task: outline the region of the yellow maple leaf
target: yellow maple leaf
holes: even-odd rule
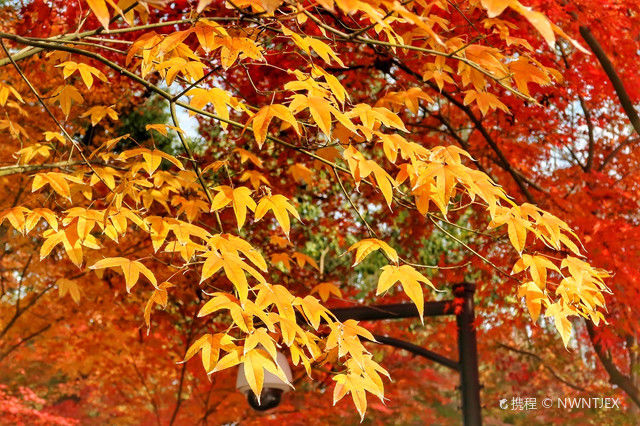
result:
[[[170,125],[163,123],[157,123],[155,124],[149,124],[145,126],[146,131],[147,130],[154,130],[158,132],[164,136],[168,136],[168,129],[174,130],[178,133],[184,134],[184,131],[178,127]]]
[[[270,237],[270,243],[275,245],[279,247],[280,248],[284,248],[293,244],[287,239],[277,235],[273,235],[271,236]]]
[[[225,36],[229,35],[225,28],[217,22],[205,18],[201,18],[196,22],[194,31],[201,46],[205,53],[208,53],[218,47],[217,41],[217,37]],[[200,14],[206,5],[211,2],[210,0],[204,1],[200,0],[196,13]]]
[[[276,361],[277,353],[276,343],[274,339],[268,333],[266,328],[262,327],[259,327],[255,329],[254,328],[253,332],[246,337],[243,350],[245,354],[255,348],[264,349],[270,356],[272,360]]]
[[[215,173],[216,172],[221,168],[226,165],[228,165],[228,161],[224,160],[218,160],[209,164],[203,168],[201,173],[204,174],[208,171],[210,170]]]
[[[333,377],[333,379],[336,383],[333,394],[333,403],[334,405],[343,398],[346,394],[350,393],[352,397],[355,406],[363,421],[367,406],[367,403],[364,380],[361,376],[353,374],[339,374]]]
[[[83,260],[83,253],[82,246],[89,246],[95,249],[100,249],[99,245],[95,243],[95,238],[89,234],[84,241],[79,238],[76,225],[57,231],[48,228],[42,235],[45,239],[40,250],[40,260],[46,258],[57,245],[62,244],[68,257],[76,266],[81,267]]]
[[[295,163],[295,164],[289,167],[288,171],[296,181],[296,182],[308,184],[313,184],[314,171],[309,168],[303,164],[299,163]]]
[[[284,252],[279,252],[281,253],[273,253],[270,258],[271,263],[275,265],[279,263],[283,263],[282,264],[287,270],[291,270],[290,258],[288,254]]]
[[[269,125],[274,117],[276,117],[289,124],[293,127],[295,131],[299,134],[299,129],[297,121],[291,111],[286,106],[279,104],[273,104],[262,107],[255,115],[253,115],[247,123],[247,125],[252,124],[254,136],[259,148],[262,148],[266,137]]]
[[[519,91],[525,95],[530,96],[530,93],[528,87],[528,83],[535,83],[543,86],[550,83],[550,79],[546,71],[540,68],[541,65],[537,66],[529,62],[525,57],[521,57],[517,60],[509,63],[509,69]]]
[[[154,290],[151,296],[147,302],[144,309],[144,317],[145,323],[149,330],[150,326],[150,322],[151,312],[156,303],[165,309],[168,302],[168,294],[167,289],[175,286],[171,282],[163,282]]]
[[[342,153],[349,166],[350,171],[357,185],[372,173],[389,208],[393,199],[393,189],[397,184],[395,180],[380,166],[374,160],[368,160],[358,151],[351,145]]]
[[[294,300],[294,304],[304,315],[313,328],[317,330],[323,317],[327,323],[332,323],[334,319],[330,311],[320,304],[316,298],[310,295],[306,295],[303,299],[297,298]]]
[[[78,103],[82,103],[84,99],[78,90],[74,86],[68,85],[56,88],[55,95],[51,98],[53,102],[58,102],[64,114],[68,117],[73,102]]]
[[[46,131],[43,133],[46,141],[50,141],[54,139],[64,145],[66,143],[66,139],[65,138],[61,133],[57,132]]]
[[[231,67],[235,63],[236,59],[250,58],[259,61],[263,61],[262,48],[256,44],[253,40],[245,37],[232,37],[227,36],[217,38],[217,45],[221,46],[220,55],[221,64],[225,70]]]
[[[549,300],[543,291],[537,283],[529,281],[519,286],[518,297],[524,297],[528,310],[533,321],[537,322],[539,316],[542,308],[543,303],[548,304]]]
[[[139,275],[142,274],[146,277],[153,286],[157,288],[157,281],[153,272],[140,262],[121,257],[115,257],[111,258],[104,258],[88,268],[93,269],[120,268],[124,276],[127,292],[130,292],[131,288],[136,284],[139,279]]]
[[[293,304],[295,298],[288,289],[281,285],[272,285],[264,282],[257,285],[255,288],[259,290],[255,300],[255,304],[264,308],[274,304],[278,310],[278,314],[284,319],[291,321],[295,324],[296,319]]]
[[[85,0],[102,26],[108,31],[109,24],[110,20],[110,14],[106,4],[105,0]],[[115,4],[111,3],[112,7]]]
[[[545,312],[545,317],[550,317],[554,319],[554,324],[556,327],[562,338],[564,346],[567,347],[571,336],[572,329],[572,325],[568,317],[572,312],[570,311],[559,302],[557,302],[548,306]]]
[[[221,124],[221,128],[227,128],[228,123],[224,121],[229,119],[229,113],[228,106],[233,106],[237,105],[237,100],[226,91],[222,89],[213,87],[215,88],[208,89],[196,88],[188,91],[186,95],[191,97],[190,106],[201,110],[209,103],[213,104],[216,114],[222,119]],[[191,110],[189,114],[195,114]]]
[[[435,286],[423,275],[410,265],[404,265],[400,266],[392,265],[387,265],[382,268],[382,272],[379,277],[376,295],[382,294],[397,282],[401,283],[403,290],[416,306],[422,322],[423,322],[424,302],[424,298],[422,289],[420,283],[426,284],[435,290]]]
[[[489,228],[495,228],[505,224],[507,225],[508,237],[513,247],[521,254],[525,246],[527,235],[527,230],[532,230],[532,225],[521,210],[519,206],[514,206],[510,208],[500,206],[500,207],[496,209],[496,213],[492,221],[489,225]]]
[[[369,239],[364,239],[356,243],[349,247],[348,251],[356,250],[354,262],[352,266],[354,267],[367,257],[371,253],[376,250],[382,250],[391,261],[397,263],[399,259],[396,250],[394,249],[385,242],[374,238],[367,238]]]
[[[242,165],[248,161],[255,165],[256,167],[261,168],[263,167],[263,163],[261,159],[256,155],[251,152],[241,148],[236,148],[232,151],[240,156],[240,161]]]
[[[271,185],[267,178],[261,172],[253,170],[245,170],[239,179],[242,183],[243,182],[249,181],[254,189],[258,189],[262,184],[269,186]]]
[[[94,80],[93,77],[94,75],[99,79],[106,83],[107,78],[101,71],[94,67],[83,63],[79,63],[68,61],[61,64],[57,65],[57,67],[63,67],[63,78],[66,79],[70,76],[77,71],[79,72],[83,81],[89,90],[91,89]]]
[[[44,218],[45,220],[54,231],[58,231],[58,220],[56,214],[52,211],[46,208],[36,208],[28,214],[25,226],[26,228],[26,232],[30,232],[37,224],[41,218]]]
[[[217,292],[212,294],[213,297],[208,301],[205,304],[198,313],[198,317],[206,316],[223,309],[228,309],[233,321],[238,327],[241,330],[246,333],[249,333],[249,324],[247,321],[251,319],[250,316],[245,313],[242,306],[238,303],[238,299],[227,293]],[[251,301],[245,301],[243,306],[248,306]]]
[[[118,115],[112,107],[108,106],[94,106],[81,115],[81,117],[85,117],[90,116],[92,126],[96,126],[104,117],[108,115],[114,121],[118,120]]]
[[[322,301],[326,302],[332,294],[341,299],[342,294],[339,288],[335,283],[331,282],[323,282],[313,287],[310,293],[312,294],[317,293]]]
[[[484,91],[469,90],[465,92],[465,97],[463,101],[464,105],[468,105],[475,101],[483,116],[486,115],[489,110],[500,109],[504,111],[505,113],[510,114],[510,112],[507,106],[499,100],[497,96],[492,93]]]
[[[145,148],[137,148],[121,152],[118,158],[124,160],[138,156],[142,156],[143,160],[142,168],[151,176],[161,166],[163,158],[176,166],[181,170],[184,170],[184,167],[180,161],[173,156],[157,149],[150,150]],[[163,128],[167,125],[147,125],[147,130],[155,126],[161,126],[152,128],[156,129]]]
[[[51,148],[47,145],[37,143],[26,147],[16,152],[16,154],[20,155],[20,163],[23,164],[29,163],[31,160],[37,156],[41,156],[47,159],[50,155]]]
[[[211,212],[219,210],[223,208],[231,203],[235,213],[238,229],[242,228],[246,220],[247,209],[254,211],[256,210],[256,203],[251,197],[252,192],[250,188],[242,186],[234,189],[229,186],[224,185],[213,188],[219,192],[214,196],[210,210]]]
[[[265,260],[261,253],[252,246],[248,242],[237,236],[229,234],[217,234],[208,239],[208,244],[221,252],[231,252],[237,254],[241,253],[243,255],[253,263],[256,267],[265,272],[267,271],[267,265]]]
[[[244,303],[247,299],[249,287],[245,272],[249,273],[253,277],[260,282],[265,282],[264,277],[255,269],[241,259],[237,254],[228,252],[219,253],[213,252],[204,253],[205,260],[203,264],[201,276],[201,283],[216,273],[222,268],[226,276],[233,285],[237,292],[240,301]]]
[[[314,268],[319,271],[319,268],[315,260],[309,256],[303,253],[299,252],[296,251],[292,256],[296,261],[299,267],[304,267],[304,265],[308,263],[310,265]]]
[[[236,346],[233,342],[234,338],[225,333],[217,333],[215,334],[205,334],[192,343],[188,349],[182,362],[186,362],[199,352],[201,352],[202,363],[207,373],[211,372],[216,366],[220,358],[220,354],[222,350],[229,352],[234,350]]]
[[[26,222],[25,213],[29,213],[30,210],[22,206],[17,206],[12,208],[4,210],[0,213],[0,224],[2,224],[6,218],[12,226],[19,232],[23,234],[29,231],[26,226]]]
[[[59,297],[64,297],[68,293],[77,305],[79,304],[81,295],[80,294],[80,290],[76,282],[76,281],[63,278],[56,280],[56,284],[58,288],[59,293]]]
[[[297,219],[300,220],[297,210],[289,203],[287,198],[280,194],[264,196],[257,205],[255,209],[255,217],[256,221],[261,220],[270,209],[286,235],[288,236],[290,231],[290,221],[288,212]]]
[[[280,378],[285,383],[290,384],[289,381],[281,367],[272,359],[267,355],[269,355],[265,350],[255,348],[246,352],[243,357],[243,371],[247,382],[259,401],[263,386],[264,380],[264,374],[265,370]]]
[[[48,185],[58,194],[70,200],[71,198],[70,188],[67,180],[79,184],[83,184],[82,180],[76,177],[66,174],[55,172],[49,172],[47,173],[39,173],[35,175],[32,184],[32,192],[36,191],[47,185]]]
[[[532,279],[539,286],[541,290],[545,289],[547,278],[547,270],[550,269],[560,273],[559,268],[544,256],[523,254],[523,256],[513,265],[512,273],[516,274],[528,268]]]

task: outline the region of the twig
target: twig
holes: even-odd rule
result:
[[[202,174],[197,162],[187,142],[184,137],[180,131],[176,132],[183,147],[188,157],[200,184],[204,191],[209,203],[210,208],[213,204],[213,199],[210,192],[208,187],[202,178]],[[175,105],[174,101],[169,102],[171,115],[174,125],[178,128],[180,128],[175,109]],[[215,211],[216,216],[220,230],[220,232],[224,232],[224,230],[218,213],[219,212]]]
[[[462,246],[467,250],[478,257],[483,261],[492,267],[496,270],[510,279],[515,281],[521,284],[521,281],[516,278],[506,271],[496,265],[488,259],[482,255],[465,243],[446,230],[442,227],[430,216],[428,216],[431,221],[439,230]]]
[[[8,57],[16,70],[48,114],[50,116],[66,137],[78,151],[82,159],[106,187],[111,191],[109,187],[100,175],[98,174],[84,154],[81,148],[78,144],[69,134],[45,103],[35,87],[33,86],[17,63],[13,60],[6,47],[3,40],[0,37],[0,44],[5,53]]]
[[[556,379],[566,385],[572,388],[581,392],[586,390],[582,387],[570,382],[560,376],[555,370],[545,363],[543,359],[538,355],[532,352],[516,348],[512,346],[498,342],[497,346],[511,351],[519,354],[528,356],[533,358],[540,362],[549,373]]]
[[[377,239],[377,234],[372,228],[363,216],[355,205],[351,198],[347,192],[335,168],[333,170],[337,181],[344,195],[353,209],[357,214],[360,219],[367,229],[370,236]]]

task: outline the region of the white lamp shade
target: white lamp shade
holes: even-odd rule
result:
[[[291,390],[291,386],[283,381],[277,376],[266,370],[264,370],[264,376],[263,389],[269,388],[282,390],[284,392]],[[240,392],[245,394],[249,392],[251,389],[247,381],[244,371],[243,365],[239,365],[236,383],[236,389]],[[289,382],[293,381],[291,370],[287,359],[285,355],[278,351],[276,357],[276,361],[278,365],[283,371]]]

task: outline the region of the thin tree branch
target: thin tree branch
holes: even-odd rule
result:
[[[53,163],[20,165],[4,166],[0,167],[0,177],[16,174],[35,172],[36,171],[46,169],[51,169],[71,167],[75,166],[86,165],[85,161],[62,161]],[[109,167],[118,170],[122,170],[122,168],[100,162],[93,162],[90,164],[105,167]]]
[[[0,363],[10,354],[15,350],[25,343],[36,337],[51,328],[53,322],[47,325],[28,335],[23,338],[17,343],[11,346],[5,351],[0,355]],[[55,321],[58,322],[59,320]]]
[[[19,317],[31,307],[47,292],[54,287],[54,284],[50,284],[50,285],[46,287],[40,292],[25,306],[21,310],[17,311],[3,328],[0,332],[0,339],[4,337],[5,335],[15,323]]]
[[[202,178],[202,174],[198,164],[187,142],[181,132],[179,130],[177,133],[183,147],[183,148],[188,156],[200,184],[204,191],[209,203],[210,208],[213,204],[213,199],[208,187]],[[169,103],[171,116],[175,126],[180,128],[175,109],[175,101],[172,99]],[[223,226],[218,211],[215,212],[220,232],[224,232]]]
[[[150,391],[145,379],[141,372],[140,372],[134,359],[131,357],[131,363],[139,379],[143,386],[152,405],[154,413],[156,417],[156,422],[159,426],[161,425],[161,421],[157,402],[155,398]]]
[[[555,370],[545,363],[544,359],[538,355],[534,353],[505,344],[498,342],[497,346],[511,351],[513,352],[531,357],[535,359],[556,379],[566,385],[572,388],[581,392],[585,392],[584,388],[569,381],[561,377]]]
[[[586,327],[595,352],[604,368],[609,375],[610,381],[613,384],[621,388],[630,398],[636,406],[640,407],[640,390],[633,382],[630,377],[623,374],[615,364],[610,353],[597,338],[594,326],[590,321],[585,321]]]
[[[582,37],[589,46],[595,55],[607,76],[611,82],[617,95],[622,107],[635,131],[640,135],[640,118],[632,102],[624,85],[612,63],[597,40],[593,35],[588,27],[580,25],[579,30]]]
[[[598,168],[598,171],[602,171],[610,161],[612,161],[623,148],[636,142],[640,141],[640,137],[632,138],[628,137],[614,148],[603,160]]]
[[[184,388],[184,381],[186,370],[187,363],[186,362],[182,364],[176,398],[176,405],[169,422],[169,425],[172,426],[176,419],[183,400],[182,395]],[[196,309],[191,319],[191,324],[186,339],[186,343],[184,351],[183,358],[186,354],[191,343],[192,338],[194,334],[197,315],[198,310]]]
[[[377,238],[377,234],[375,232],[354,203],[346,190],[339,176],[338,172],[334,167],[334,174],[339,185],[345,197],[348,201],[352,208],[356,213],[361,221],[365,226],[371,238]]]
[[[592,168],[593,164],[593,160],[595,148],[594,127],[590,111],[586,105],[584,98],[578,93],[579,102],[585,118],[588,130],[588,154],[587,158],[586,163],[583,167],[584,172],[589,172]]]
[[[106,187],[110,189],[109,187],[103,179],[95,170],[82,151],[82,150],[78,143],[66,130],[48,107],[35,87],[33,86],[20,67],[11,57],[2,39],[0,37],[0,45],[20,76],[25,82],[31,91],[48,114],[60,129],[64,135],[78,151],[82,159],[100,180],[104,183]]]
[[[25,59],[41,52],[44,50],[43,48],[33,47],[31,48],[12,56],[8,54],[8,58],[0,59],[0,67]],[[91,35],[97,35],[103,32],[104,28],[101,26],[94,30],[78,33],[74,33],[66,35],[53,36],[48,40],[55,41],[63,40],[68,41],[76,40]],[[122,11],[122,15],[117,13],[110,21],[111,24],[118,20],[123,15],[137,6],[138,2],[136,1]]]
[[[482,123],[480,119],[476,117],[472,110],[457,99],[451,94],[444,90],[440,91],[436,84],[430,81],[424,82],[433,89],[439,92],[450,102],[466,114],[491,148],[495,152],[498,157],[498,165],[510,174],[529,203],[537,204],[535,199],[529,191],[522,178],[510,164],[502,151]],[[422,82],[422,77],[399,60],[393,59],[394,64],[408,74],[414,77]]]

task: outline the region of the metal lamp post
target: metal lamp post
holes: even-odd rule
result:
[[[476,335],[474,325],[474,304],[473,297],[475,290],[475,285],[468,283],[461,283],[453,286],[453,292],[456,299],[447,301],[425,302],[424,311],[424,317],[430,317],[456,315],[457,324],[458,360],[452,360],[429,350],[408,342],[385,336],[373,335],[379,343],[396,347],[406,350],[442,365],[459,373],[460,377],[460,388],[463,422],[465,426],[478,426],[482,424],[481,416],[480,391]],[[342,321],[353,319],[361,321],[372,321],[420,317],[417,308],[411,303],[395,304],[331,309],[338,319]]]
[[[442,365],[460,374],[460,388],[463,422],[465,426],[478,426],[482,425],[476,335],[474,325],[474,304],[473,297],[475,290],[475,285],[467,283],[453,285],[454,300],[429,302],[425,302],[424,317],[431,317],[455,315],[457,323],[458,360],[453,360],[409,342],[386,336],[374,335],[377,342],[406,350]],[[360,321],[373,321],[419,317],[416,306],[411,303],[392,304],[331,309],[332,313],[341,321],[352,319]],[[257,410],[269,409],[278,405],[282,392],[287,390],[287,385],[275,376],[264,376],[273,381],[269,383],[270,389],[278,392],[266,403],[257,402],[249,398],[249,403]],[[252,394],[240,367],[237,384],[238,388],[250,397]],[[288,371],[287,376],[291,375],[286,357],[279,352],[278,363]]]

